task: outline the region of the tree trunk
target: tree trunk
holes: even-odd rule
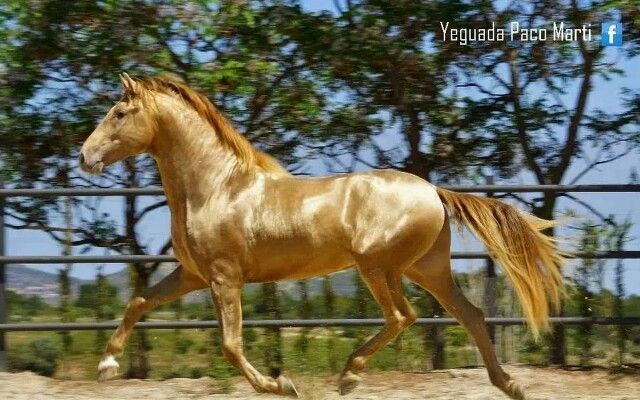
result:
[[[616,294],[614,300],[614,311],[613,313],[615,318],[624,318],[625,314],[624,309],[624,299],[626,294],[624,282],[624,262],[621,258],[616,261],[615,274],[615,278]],[[621,367],[625,362],[626,346],[626,341],[629,335],[628,327],[621,325],[617,325],[617,332],[618,362]],[[615,236],[612,250],[617,251],[623,251],[625,242],[628,238],[628,233],[631,226],[628,220],[622,225],[617,227],[614,231]]]
[[[325,318],[330,319],[335,317],[335,294],[333,290],[331,276],[325,276],[323,279],[323,294],[325,306]],[[335,333],[332,328],[328,328],[330,332],[328,339],[327,345],[328,361],[330,372],[335,372],[339,369],[335,351]]]
[[[576,266],[575,277],[576,290],[575,299],[581,317],[589,318],[593,316],[593,294],[590,287],[592,283],[593,271],[599,262],[598,260],[590,259],[584,259]],[[592,338],[593,328],[592,324],[585,324],[578,327],[576,336],[580,358],[580,365],[584,366],[588,366],[592,357],[592,353],[593,343]],[[598,251],[600,247],[600,236],[602,232],[589,223],[585,223],[583,226],[582,236],[579,251],[592,254]]]
[[[552,365],[566,365],[566,348],[565,344],[566,340],[566,336],[565,327],[560,324],[552,324],[552,332],[549,358]],[[548,220],[553,219],[556,202],[556,196],[552,193],[545,193],[542,206],[534,208],[533,212],[535,216]],[[560,305],[558,313],[554,316],[562,317],[564,314],[564,302],[562,301]],[[550,236],[554,236],[554,228],[552,227],[544,231],[544,233]]]
[[[72,268],[72,264],[66,264],[59,272],[60,300],[60,313],[62,322],[73,322],[73,317],[71,311],[71,302],[70,273]],[[70,232],[73,227],[73,199],[70,197],[64,197],[64,215],[65,227],[67,230],[64,234],[64,240],[62,252],[63,257],[72,255],[72,250],[73,234]],[[64,352],[69,352],[72,344],[72,337],[70,331],[62,331],[61,334]],[[68,187],[68,168],[64,174],[64,186]]]
[[[425,347],[429,350],[431,350],[431,367],[435,370],[444,369],[446,364],[445,349],[445,342],[442,328],[437,325],[426,327],[424,338]],[[438,304],[437,301],[433,300],[434,303]]]
[[[266,328],[265,363],[269,371],[269,375],[275,378],[281,374],[283,365],[282,350],[282,341],[280,327]],[[266,311],[270,319],[281,319],[281,313],[277,289],[277,284],[272,282],[262,284],[263,292],[263,299]]]
[[[428,179],[429,171],[429,166],[420,148],[422,133],[422,122],[420,119],[418,109],[407,111],[407,116],[404,125],[405,134],[409,147],[409,155],[406,164],[406,171],[424,179]]]
[[[147,354],[149,347],[146,330],[135,330],[132,336],[130,366],[127,376],[133,378],[147,379],[149,371],[149,364]],[[127,242],[127,249],[129,254],[144,254],[144,250],[140,245],[137,236],[136,229],[136,225],[138,221],[137,212],[137,196],[125,196],[125,231]],[[133,282],[133,297],[140,296],[145,292],[149,285],[150,276],[151,272],[145,264],[137,263],[130,264],[130,282]],[[127,186],[132,188],[139,187],[137,166],[135,158],[128,158],[124,163],[125,171],[127,175],[126,180]],[[142,321],[146,320],[144,316],[140,320]]]
[[[132,337],[130,349],[130,361],[129,370],[127,374],[128,378],[144,379],[148,377],[150,369],[147,353],[149,349],[148,339],[146,334],[146,330],[134,330]],[[144,266],[140,264],[131,264],[131,269],[134,281],[133,297],[140,296],[149,285],[149,275]],[[140,321],[147,319],[143,316]]]
[[[179,297],[173,304],[174,316],[175,320],[180,321],[183,317],[183,299]],[[173,338],[176,350],[180,347],[181,339],[181,329],[174,329],[174,338]],[[177,350],[176,353],[180,353]]]
[[[306,320],[311,318],[311,306],[309,298],[308,287],[308,283],[306,280],[298,281],[298,285],[300,300],[299,317]],[[296,342],[296,346],[298,350],[303,355],[307,355],[309,341],[308,338],[309,328],[302,328],[299,336]]]
[[[72,322],[70,306],[70,282],[69,275],[70,267],[67,265],[59,271],[60,301],[59,306],[61,321],[64,322]],[[65,352],[69,352],[72,342],[72,338],[69,331],[60,332],[62,338],[63,348]],[[66,255],[63,251],[63,255]]]
[[[100,266],[96,277],[96,298],[95,311],[96,321],[101,322],[107,320],[106,309],[108,307],[107,303],[108,293],[108,284],[107,279],[103,276],[102,266]],[[106,331],[102,330],[96,331],[95,347],[94,354],[101,354],[107,342]]]
[[[354,281],[354,289],[355,291],[352,306],[352,311],[355,318],[368,318],[368,309],[367,305],[370,299],[367,295],[368,289],[364,283],[358,271],[353,277]],[[354,327],[355,337],[354,350],[360,347],[365,341],[368,330],[363,327]]]
[[[624,301],[625,291],[623,278],[624,274],[624,262],[621,258],[616,261],[615,274],[616,294],[614,302],[614,318],[625,318],[624,307]],[[626,342],[628,336],[628,327],[623,325],[617,325],[618,364],[621,366],[625,364]],[[618,247],[621,251],[622,246]]]
[[[486,277],[483,296],[483,300],[487,317],[496,317],[497,311],[497,293],[496,280],[497,280],[494,260],[488,257],[486,260]],[[492,344],[496,345],[496,329],[495,325],[488,325],[487,327]],[[486,185],[493,185],[494,181],[493,176],[486,176]],[[494,193],[488,192],[487,197],[492,198]]]

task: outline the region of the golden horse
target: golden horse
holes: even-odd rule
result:
[[[549,306],[558,305],[564,292],[560,268],[564,261],[551,239],[540,232],[553,222],[541,220],[497,200],[444,190],[408,173],[384,170],[316,178],[293,177],[271,157],[253,148],[206,97],[181,83],[161,78],[134,79],[123,73],[124,94],[81,147],[80,162],[84,170],[98,175],[105,166],[141,153],[149,153],[157,163],[171,214],[171,230],[174,252],[181,265],[166,278],[129,302],[121,323],[108,342],[99,366],[99,381],[115,376],[118,366],[114,357],[122,353],[124,344],[140,317],[158,305],[175,300],[194,290],[209,288],[216,307],[221,331],[223,353],[258,392],[298,396],[294,385],[285,375],[274,379],[258,372],[243,355],[241,294],[244,283],[312,278],[355,266],[383,312],[385,323],[381,330],[350,356],[337,384],[342,395],[351,392],[360,381],[359,375],[369,358],[416,320],[416,314],[404,294],[401,280],[403,275],[431,293],[467,330],[478,346],[492,383],[513,399],[525,399],[523,391],[497,362],[481,311],[465,298],[452,279],[450,259],[450,228],[445,207],[457,222],[465,225],[484,242],[493,258],[501,265],[515,287],[533,334],[548,326]]]

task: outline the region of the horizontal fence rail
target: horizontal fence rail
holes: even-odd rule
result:
[[[0,256],[0,263],[9,264],[57,264],[80,263],[133,263],[156,262],[178,262],[175,257],[167,255],[111,255],[109,256]],[[568,258],[587,259],[640,259],[640,251],[600,251],[598,252],[580,252],[568,255]],[[484,252],[452,252],[451,258],[456,259],[483,259],[490,258],[490,255]]]
[[[4,203],[6,198],[19,198],[23,197],[40,198],[99,196],[164,196],[164,191],[159,187],[131,188],[69,188],[47,189],[5,189],[0,179],[0,371],[6,370],[6,354],[5,333],[13,331],[58,331],[107,330],[116,329],[118,321],[100,322],[58,323],[7,323],[6,306],[4,297],[5,281],[5,265],[11,264],[124,263],[151,262],[177,262],[174,257],[166,255],[57,256],[6,256],[4,252]],[[441,187],[453,191],[471,193],[486,193],[490,195],[516,193],[554,193],[560,196],[567,193],[640,193],[640,184],[596,184],[594,185],[479,185],[457,186],[442,185]],[[333,319],[293,320],[243,320],[244,327],[272,327],[276,328],[309,327],[371,326],[384,325],[384,319]],[[640,317],[615,318],[607,317],[586,318],[582,317],[556,317],[550,319],[551,323],[565,325],[617,325],[621,326],[640,325]],[[135,329],[189,329],[218,328],[218,321],[147,321],[136,323]],[[640,251],[609,251],[607,252],[578,253],[568,256],[574,258],[609,259],[640,259]],[[491,326],[503,326],[524,325],[527,321],[522,318],[511,318],[489,317],[484,320]],[[445,326],[458,324],[457,320],[450,318],[420,318],[416,321],[417,325]],[[452,259],[488,259],[489,255],[483,252],[452,252]]]
[[[385,319],[283,319],[281,320],[243,320],[243,327],[269,328],[267,327],[280,328],[346,327],[383,326]],[[117,328],[119,321],[111,321],[107,322],[67,323],[16,323],[0,324],[0,331],[72,331],[95,330],[109,330]],[[553,317],[549,319],[553,324],[576,325],[640,325],[640,317],[615,318],[607,317],[595,317],[591,318],[579,317]],[[219,327],[218,321],[212,320],[205,321],[155,321],[139,322],[135,324],[135,329],[196,329],[215,328]],[[500,326],[514,326],[526,324],[526,319],[513,317],[507,318],[496,317],[492,318],[485,318],[485,322],[489,325]],[[415,325],[428,326],[438,325],[443,326],[458,325],[458,321],[452,318],[417,318]]]
[[[473,193],[567,193],[571,192],[590,193],[640,193],[640,184],[594,184],[592,185],[463,185],[459,186],[441,185],[442,188],[458,192]],[[48,197],[75,196],[79,197],[88,196],[160,196],[165,195],[161,187],[146,187],[144,188],[69,188],[47,189],[0,189],[0,198],[19,197]]]

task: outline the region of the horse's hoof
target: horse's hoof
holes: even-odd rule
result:
[[[118,374],[119,365],[113,356],[109,356],[99,362],[98,369],[99,374],[98,377],[98,381],[103,382],[108,380],[114,377]]]
[[[291,397],[298,398],[300,397],[298,392],[295,386],[292,381],[288,378],[282,375],[280,375],[276,380],[278,384],[280,390],[280,394]]]
[[[526,400],[526,397],[522,388],[513,380],[509,380],[506,385],[504,391],[507,395],[513,399],[518,400]]]
[[[361,378],[357,375],[349,371],[348,371],[340,377],[338,384],[338,391],[340,395],[346,395],[352,392],[361,382]]]

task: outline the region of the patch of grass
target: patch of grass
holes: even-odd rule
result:
[[[54,376],[61,352],[61,346],[60,342],[49,338],[37,338],[28,343],[22,343],[9,351],[8,364],[10,370],[17,371],[29,370],[48,377]]]
[[[191,347],[195,344],[194,340],[186,336],[181,335],[176,339],[175,344],[175,349],[178,354],[186,354]]]

